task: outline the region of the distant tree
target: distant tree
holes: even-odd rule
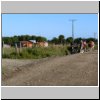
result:
[[[57,44],[59,43],[59,39],[55,37],[51,40],[52,43]]]
[[[12,42],[18,42],[19,40],[18,41],[18,36],[14,36],[13,38],[12,36]]]
[[[30,40],[30,36],[29,35],[25,35],[23,36],[25,41],[26,41]]]
[[[21,36],[16,36],[18,37],[18,41],[21,41]]]
[[[73,40],[75,41],[74,42],[79,44],[81,40],[86,40],[81,38],[77,38]]]
[[[59,43],[62,44],[63,44],[65,39],[64,35],[59,35],[58,40],[59,38]]]
[[[11,37],[12,38],[8,38],[8,43],[7,44],[11,45],[13,42],[13,38]]]
[[[39,36],[37,37],[36,38],[36,42],[43,42],[48,40],[44,37]]]
[[[36,36],[32,35],[31,38],[31,40],[36,40]]]
[[[72,37],[68,37],[66,40],[67,45],[68,43],[72,43],[73,42],[73,38]]]
[[[88,44],[90,42],[88,41],[93,41],[97,43],[97,39],[91,38],[87,38],[86,40]]]
[[[5,44],[6,43],[7,45],[9,37],[2,37],[2,42],[3,40]]]
[[[47,38],[46,37],[42,37],[44,41],[47,41]]]
[[[36,40],[37,42],[41,42],[46,41],[48,40],[44,37],[39,36],[37,37],[33,35],[32,36],[28,35],[20,35],[22,36],[18,36],[8,37],[2,37],[2,42],[3,40],[5,44],[8,44],[13,45],[17,42],[24,41],[32,40]]]
[[[20,41],[25,41],[25,37],[26,36],[22,35],[18,38],[20,38]]]

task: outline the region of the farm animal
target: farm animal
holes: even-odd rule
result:
[[[81,44],[80,49],[80,53],[83,53],[87,51],[87,45],[86,41],[81,40],[81,42],[80,46]]]
[[[48,42],[38,42],[34,45],[37,47],[48,47]]]
[[[90,41],[88,45],[90,51],[94,50],[95,45],[94,41]]]

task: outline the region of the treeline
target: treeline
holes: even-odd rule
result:
[[[45,37],[32,35],[33,36],[25,35],[22,35],[20,36],[7,37],[3,37],[2,40],[2,42],[3,40],[5,44],[10,44],[11,45],[16,42],[22,41],[35,40],[37,41],[35,42],[40,42],[47,41],[47,39]]]
[[[59,35],[57,39],[57,37],[55,37],[51,40],[50,41],[51,43],[60,44],[69,44],[73,42],[74,40],[75,43],[80,43],[81,40],[86,40],[87,44],[89,41],[94,41],[96,44],[98,41],[98,40],[94,38],[76,38],[73,40],[73,38],[71,37],[65,38],[64,35]]]
[[[47,39],[47,38],[41,36],[37,36],[33,35],[32,36],[26,35],[22,35],[20,36],[6,37],[2,37],[2,42],[3,40],[5,44],[10,44],[11,45],[16,42],[22,41],[35,40],[37,41],[35,42],[41,42],[46,41],[50,43],[57,44],[64,44],[62,45],[67,44],[68,44],[72,42],[73,41],[73,38],[71,37],[65,38],[65,36],[64,35],[60,35],[57,37],[52,38],[54,39],[48,40]],[[86,40],[86,42],[88,42],[92,40],[93,41],[96,43],[97,43],[97,39],[91,38],[85,38],[87,39],[83,38],[76,38],[75,40],[74,38],[74,42],[79,43],[80,43],[81,40]]]

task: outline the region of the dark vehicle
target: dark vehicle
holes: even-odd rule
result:
[[[76,43],[71,43],[71,54],[79,53],[80,51],[80,44]]]

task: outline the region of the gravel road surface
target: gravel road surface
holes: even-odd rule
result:
[[[2,59],[2,86],[97,86],[98,84],[98,51],[91,51],[93,52],[88,52],[81,54],[76,54],[60,57],[55,57],[45,58],[36,60],[30,60],[6,59]]]

